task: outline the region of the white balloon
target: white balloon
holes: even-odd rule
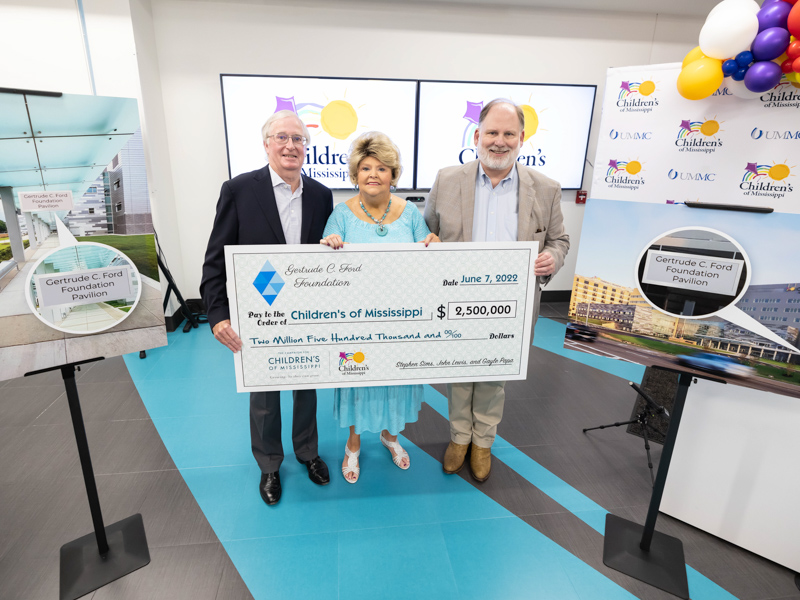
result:
[[[734,5],[719,11],[704,24],[699,36],[699,45],[701,50],[706,56],[722,60],[733,57],[740,52],[749,48],[758,33],[759,22],[756,15],[749,10],[738,5]]]
[[[706,18],[706,21],[721,10],[729,8],[745,8],[756,14],[758,13],[761,7],[756,0],[724,0],[717,4],[709,13]]]
[[[733,95],[739,98],[748,100],[756,98],[762,95],[764,92],[754,92],[748,89],[743,81],[737,81],[730,78],[726,78],[725,83]]]

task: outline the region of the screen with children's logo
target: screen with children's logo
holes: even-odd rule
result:
[[[362,134],[369,131],[384,132],[399,148],[402,167],[402,173],[397,184],[398,189],[413,189],[417,82],[413,80],[357,79],[231,75],[221,75],[230,177],[264,167],[267,161],[261,129],[266,120],[275,112],[286,110],[296,113],[309,130],[310,138],[304,148],[303,174],[333,189],[353,189],[349,174],[348,159],[351,143]]]
[[[420,81],[417,189],[431,188],[439,169],[453,165],[464,164],[478,158],[475,136],[483,107],[493,99],[502,98],[509,100],[521,108],[524,116],[524,136],[516,161],[558,181],[564,189],[577,189],[581,187],[596,89],[595,85],[553,85],[535,84]]]

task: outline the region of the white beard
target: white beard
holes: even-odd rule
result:
[[[494,170],[504,170],[510,168],[514,163],[519,153],[520,149],[519,147],[513,150],[509,150],[505,155],[499,157],[491,153],[488,149],[481,145],[478,145],[477,151],[478,157],[482,164],[488,168]]]

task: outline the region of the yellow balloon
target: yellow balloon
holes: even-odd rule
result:
[[[788,80],[792,83],[796,83],[800,84],[800,73],[794,72],[793,72],[785,74]]]
[[[698,60],[702,58],[706,58],[706,55],[703,54],[699,46],[697,46],[688,53],[683,60],[682,67],[685,67],[689,64]]]
[[[692,62],[683,68],[677,79],[677,90],[685,98],[691,100],[700,100],[712,95],[720,86],[724,78],[721,67],[722,60],[705,57]]]

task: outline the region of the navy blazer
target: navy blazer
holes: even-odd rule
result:
[[[226,182],[222,186],[216,210],[216,215],[205,256],[200,292],[206,307],[209,322],[212,328],[219,322],[230,318],[226,282],[224,245],[286,244],[275,197],[269,167],[239,175]],[[302,206],[301,243],[319,243],[327,221],[333,209],[333,200],[331,190],[312,179],[302,175],[303,185]]]

